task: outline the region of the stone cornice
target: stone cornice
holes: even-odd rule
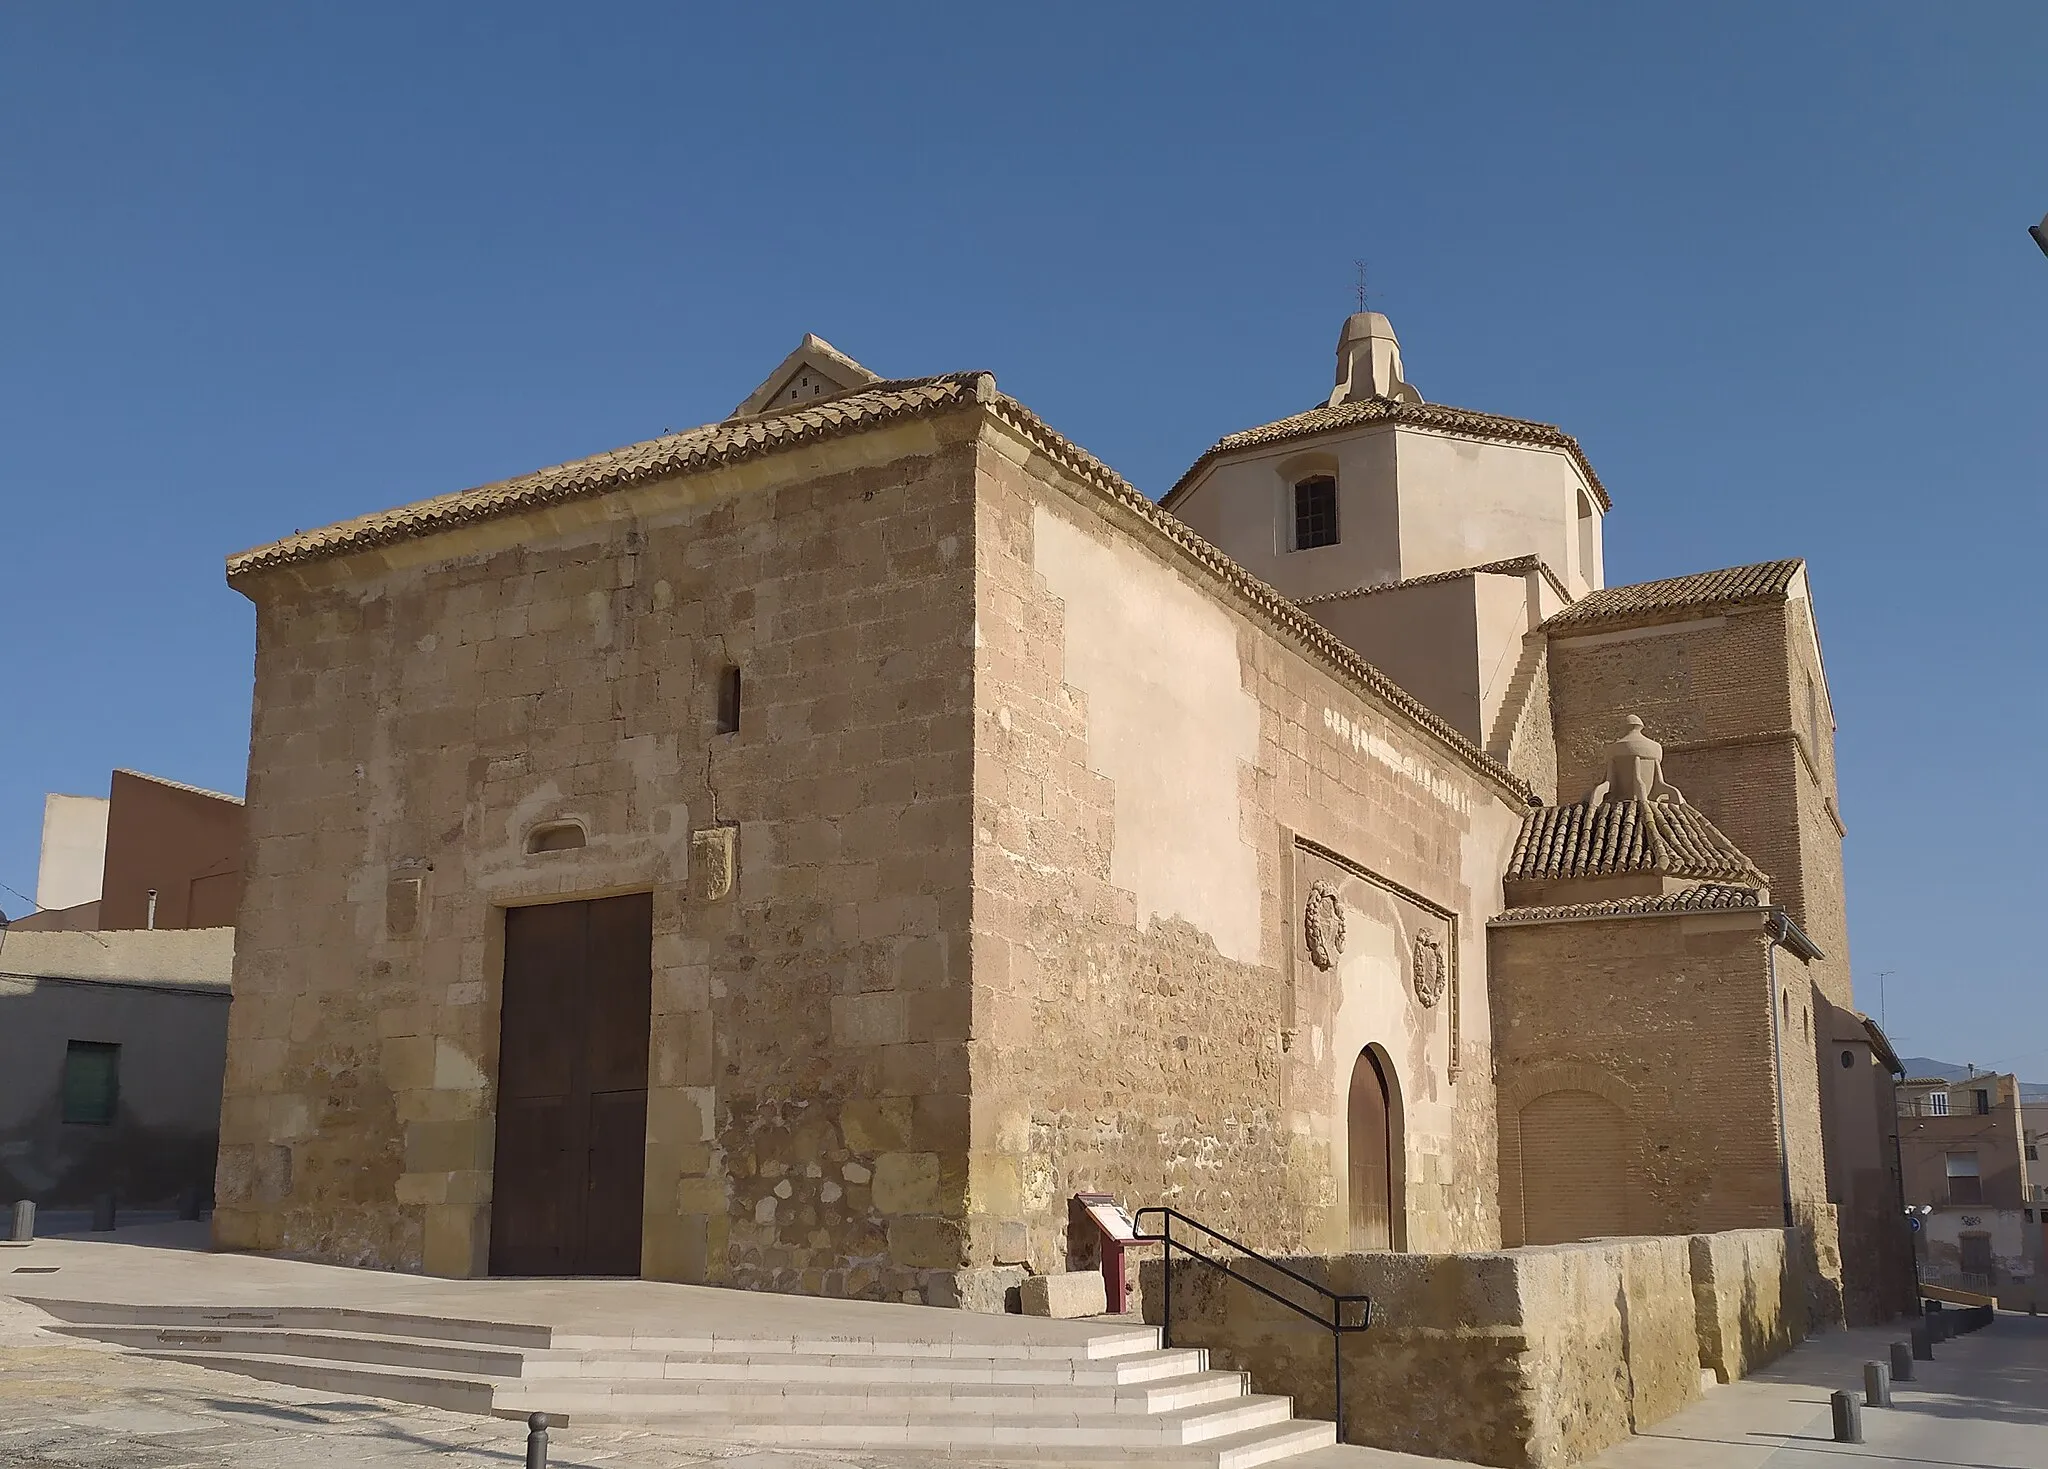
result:
[[[1293,416],[1223,437],[1201,455],[1159,502],[1169,509],[1215,461],[1245,451],[1264,449],[1334,432],[1383,424],[1414,428],[1452,436],[1557,449],[1570,455],[1605,512],[1612,509],[1612,500],[1575,438],[1552,425],[1438,404],[1404,402],[1385,398],[1367,398],[1332,407],[1321,406]]]

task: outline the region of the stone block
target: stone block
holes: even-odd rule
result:
[[[493,1125],[489,1119],[411,1122],[405,1129],[405,1168],[410,1173],[448,1172],[491,1167],[493,1157]]]
[[[909,1039],[908,1011],[904,992],[883,991],[872,993],[834,997],[831,1003],[833,1041],[839,1045],[889,1045],[901,1043]]]
[[[940,1171],[938,1155],[930,1153],[884,1153],[876,1159],[873,1183],[873,1205],[882,1214],[915,1214],[940,1212]]]
[[[1072,1319],[1101,1315],[1107,1311],[1105,1280],[1100,1271],[1079,1271],[1027,1277],[1018,1286],[1022,1314],[1059,1319]]]
[[[454,1278],[471,1278],[486,1274],[483,1255],[488,1233],[482,1226],[482,1211],[471,1204],[442,1204],[426,1206],[422,1252],[422,1267],[426,1274]]]
[[[841,1113],[841,1130],[848,1150],[858,1153],[881,1153],[905,1149],[911,1141],[914,1111],[913,1100],[906,1097],[846,1102]]]
[[[953,1272],[950,1301],[934,1300],[933,1304],[949,1304],[959,1309],[986,1314],[1016,1314],[1022,1311],[1020,1286],[1031,1277],[1028,1268],[1020,1265],[1000,1265],[991,1267],[973,1267]]]
[[[965,1254],[963,1226],[960,1221],[924,1215],[896,1217],[890,1220],[887,1234],[889,1255],[892,1263],[913,1268],[955,1270]]]

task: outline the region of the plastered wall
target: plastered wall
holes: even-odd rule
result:
[[[1344,1095],[1359,1049],[1374,1042],[1393,1054],[1410,1114],[1404,1154],[1406,1231],[1417,1248],[1481,1248],[1497,1240],[1483,947],[1476,941],[1517,823],[1510,797],[1377,708],[1163,546],[1159,536],[999,431],[985,442],[978,516],[974,838],[974,1136],[969,1205],[977,1260],[1062,1260],[1070,1193],[1104,1188],[1134,1204],[1167,1202],[1252,1242],[1283,1249],[1343,1240],[1346,1229]],[[1460,1020],[1461,1079],[1448,1074],[1450,1009],[1414,999],[1400,910],[1387,885],[1419,897],[1466,978]],[[1352,934],[1332,971],[1310,974],[1299,917],[1305,885],[1324,870],[1357,884],[1345,913]]]
[[[1602,585],[1599,511],[1583,534],[1578,513],[1584,481],[1570,455],[1558,448],[1489,441],[1406,426],[1380,424],[1246,452],[1212,466],[1200,482],[1173,502],[1173,513],[1251,572],[1296,599],[1368,585],[1377,585],[1532,554],[1539,555],[1578,597]],[[1292,484],[1313,473],[1333,473],[1338,481],[1340,543],[1299,551],[1292,549]]]

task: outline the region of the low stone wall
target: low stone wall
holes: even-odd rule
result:
[[[1803,1341],[1809,1330],[1808,1288],[1797,1239],[1789,1251],[1786,1231],[1757,1229],[1692,1236],[1689,1241],[1700,1366],[1711,1369],[1723,1384],[1739,1378]]]
[[[1348,1442],[1517,1469],[1563,1469],[1700,1398],[1702,1366],[1737,1377],[1803,1338],[1808,1320],[1803,1249],[1788,1232],[1745,1231],[1730,1235],[1636,1238],[1457,1255],[1366,1254],[1288,1259],[1283,1263],[1333,1290],[1373,1297],[1373,1327],[1342,1339]],[[1292,1394],[1304,1416],[1335,1417],[1331,1333],[1244,1285],[1182,1257],[1173,1268],[1172,1344],[1208,1347],[1215,1367],[1249,1372],[1257,1391]],[[1159,1260],[1141,1266],[1146,1319],[1158,1325],[1164,1290]],[[1313,1307],[1315,1296],[1266,1271],[1261,1282]]]

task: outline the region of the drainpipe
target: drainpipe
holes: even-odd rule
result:
[[[146,929],[154,931],[158,899],[158,889],[149,889],[147,895]]]
[[[1766,915],[1766,931],[1771,941],[1767,950],[1768,996],[1772,1033],[1773,1065],[1777,1104],[1777,1121],[1784,1228],[1794,1228],[1794,1210],[1790,1172],[1788,1125],[1786,1109],[1781,1026],[1781,997],[1778,984],[1775,954],[1781,946],[1809,964],[1823,954],[1782,908],[1771,908]]]

